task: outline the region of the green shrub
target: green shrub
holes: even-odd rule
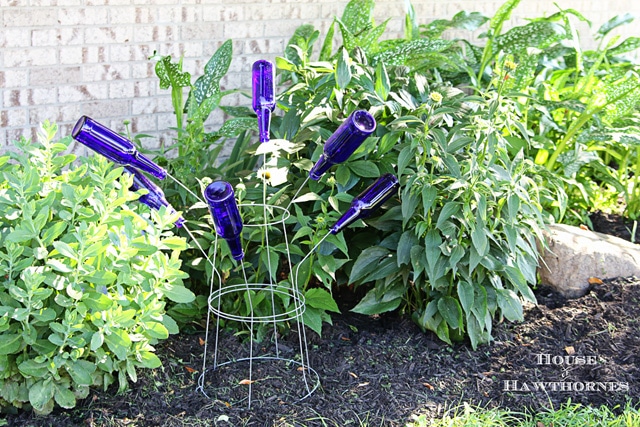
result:
[[[313,271],[318,279],[328,286],[335,282],[367,287],[368,291],[353,311],[369,315],[398,309],[409,312],[421,327],[433,331],[446,343],[468,336],[473,347],[490,340],[493,319],[522,320],[522,298],[536,301],[529,285],[536,284],[537,243],[544,225],[539,197],[553,197],[551,190],[540,186],[542,176],[550,176],[517,148],[528,145],[528,133],[522,124],[517,102],[504,95],[508,69],[496,75],[477,96],[469,96],[441,80],[440,66],[453,73],[456,68],[442,57],[443,52],[457,53],[453,43],[432,39],[418,43],[414,38],[381,43],[373,36],[350,46],[348,42],[352,34],[363,34],[356,25],[364,25],[366,32],[377,28],[371,17],[371,2],[352,1],[339,23],[344,43],[335,54],[328,51],[326,41],[320,54],[322,62],[310,60],[318,34],[310,27],[301,28],[292,39],[287,56],[276,61],[290,85],[282,94],[280,103],[287,113],[272,127],[276,135],[307,146],[306,155],[313,161],[320,155],[322,143],[344,117],[356,109],[368,109],[378,121],[377,131],[347,162],[332,169],[319,183],[312,182],[301,192],[309,196],[304,203],[294,203],[298,222],[312,227],[298,227],[298,234],[320,234],[347,208],[352,196],[383,172],[397,173],[402,185],[400,202],[390,202],[383,210],[382,215],[343,232],[348,252],[330,248],[324,255],[330,255],[340,270],[329,276],[320,261]],[[298,167],[290,169],[292,183],[301,183],[311,163],[298,162]],[[461,25],[462,17],[454,25]]]
[[[137,368],[159,368],[160,360],[154,353],[154,344],[178,331],[176,323],[165,312],[165,299],[187,303],[195,296],[181,284],[186,275],[181,271],[180,251],[186,248],[185,240],[172,234],[173,222],[176,218],[163,210],[158,214],[135,202],[139,195],[128,191],[133,178],[122,175],[122,168],[114,168],[105,158],[93,156],[73,164],[76,156],[62,153],[68,148],[70,137],[54,142],[56,126],[45,123],[39,135],[39,143],[22,140],[16,144],[18,150],[0,158],[0,243],[0,405],[20,407],[27,404],[40,413],[50,412],[56,403],[65,408],[75,407],[76,399],[86,397],[91,386],[107,387],[118,379],[120,390],[126,387],[129,379],[135,382]]]
[[[460,58],[460,63],[466,64],[468,77],[465,82],[462,71],[455,76],[459,83],[481,92],[507,60],[516,67],[505,85],[505,93],[517,94],[518,107],[522,112],[522,123],[528,131],[530,144],[520,145],[526,155],[561,179],[566,199],[543,201],[544,208],[556,221],[588,223],[587,213],[602,208],[614,208],[618,198],[625,200],[622,212],[634,219],[640,210],[640,186],[638,182],[640,129],[638,125],[638,108],[640,104],[640,79],[637,59],[631,56],[640,46],[640,37],[630,37],[623,40],[610,34],[615,29],[634,20],[630,14],[613,17],[593,33],[596,49],[584,49],[574,21],[590,22],[575,9],[563,9],[549,16],[532,19],[526,24],[503,31],[502,26],[521,0],[508,0],[487,23],[484,46],[476,46],[467,41],[459,41],[470,48]],[[431,37],[424,27],[422,36]]]

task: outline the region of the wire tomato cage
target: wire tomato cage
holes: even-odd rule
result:
[[[320,376],[311,366],[304,319],[305,307],[304,279],[299,279],[300,268],[328,237],[339,233],[355,221],[366,218],[397,192],[400,184],[393,174],[384,174],[352,200],[350,207],[293,268],[288,231],[294,221],[289,209],[308,180],[318,181],[332,166],[346,161],[376,129],[376,120],[366,110],[357,110],[350,114],[324,144],[322,153],[286,207],[267,203],[267,177],[262,175],[262,203],[238,203],[233,187],[229,182],[220,180],[210,183],[199,196],[150,159],[139,153],[132,142],[85,115],[79,119],[72,132],[73,138],[116,163],[124,166],[125,171],[133,176],[132,191],[147,190],[138,200],[156,210],[163,208],[172,213],[176,212],[167,201],[161,189],[148,178],[145,173],[159,179],[171,178],[208,208],[215,233],[211,257],[205,252],[186,225],[186,221],[180,216],[174,224],[184,229],[204,256],[211,269],[202,365],[196,389],[205,396],[232,405],[246,404],[249,409],[255,400],[266,401],[273,399],[301,401],[313,394],[320,385]],[[257,115],[260,146],[269,142],[271,116],[276,106],[273,63],[259,59],[252,66],[252,106]],[[263,263],[267,268],[262,281],[251,282],[247,271],[244,248],[247,242],[257,245]],[[229,322],[237,322],[245,326],[247,336],[242,346],[244,354],[237,354],[230,350],[239,346],[224,345],[229,336],[222,331]],[[231,254],[238,277],[232,278],[221,273],[217,265],[227,253]],[[264,340],[267,328],[272,328],[270,340]],[[263,150],[263,164],[267,164],[267,150]],[[290,330],[289,334],[280,334],[279,330]]]

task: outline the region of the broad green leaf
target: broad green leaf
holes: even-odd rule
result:
[[[360,35],[356,37],[356,41],[357,45],[368,53],[372,53],[378,51],[378,41],[383,34],[386,29],[386,26],[389,20],[388,18],[381,24],[375,27],[369,29],[365,31]]]
[[[114,353],[119,360],[123,361],[127,359],[127,355],[129,351],[131,344],[131,340],[127,332],[116,328],[112,328],[109,334],[106,334],[104,338],[105,342],[110,350]],[[69,373],[73,376],[71,372]]]
[[[93,385],[93,380],[92,375],[96,369],[96,365],[86,360],[68,360],[65,365],[66,370],[72,378],[74,382],[80,385],[90,386]]]
[[[36,311],[32,311],[31,314],[36,321],[46,323],[53,321],[57,315],[55,310],[51,307],[47,307]]]
[[[336,169],[335,176],[337,183],[341,184],[342,185],[347,185],[347,184],[351,178],[351,174],[350,170],[348,166],[344,164],[340,164]]]
[[[45,376],[48,372],[48,367],[49,361],[37,362],[33,359],[28,359],[19,364],[18,369],[24,376],[28,376],[36,378],[41,378]]]
[[[95,351],[103,345],[104,341],[104,335],[101,331],[97,331],[93,333],[90,345],[90,349],[95,352]]]
[[[275,63],[277,68],[282,70],[285,71],[292,71],[294,70],[296,66],[294,63],[287,59],[283,57],[278,56],[276,59]]]
[[[292,203],[300,203],[310,201],[322,200],[322,199],[318,194],[311,192],[309,192],[295,198]]]
[[[6,238],[6,242],[21,243],[26,242],[36,237],[36,233],[34,231],[23,228],[17,228],[9,233]]]
[[[405,0],[405,11],[404,34],[404,39],[411,40],[419,37],[419,26],[416,17],[415,9],[409,0]]]
[[[489,25],[490,29],[494,32],[493,36],[500,34],[502,26],[510,17],[513,10],[517,7],[521,0],[508,0],[501,5],[501,6],[491,19],[490,18]]]
[[[52,223],[46,228],[42,234],[42,241],[45,246],[51,245],[53,241],[63,233],[67,226],[67,223],[63,221],[57,221]]]
[[[458,282],[457,289],[457,293],[461,304],[464,311],[467,316],[472,312],[472,308],[474,303],[474,290],[472,285],[466,281],[462,280]]]
[[[460,210],[460,203],[452,201],[446,203],[440,212],[436,224],[436,228],[440,229],[444,222],[448,220],[453,216],[457,215]]]
[[[337,67],[335,71],[336,77],[336,84],[338,88],[343,89],[347,87],[351,80],[352,76],[350,66],[350,59],[347,50],[343,48],[340,55],[338,56]]]
[[[423,208],[424,214],[426,214],[431,211],[431,210],[434,205],[434,201],[436,200],[438,193],[437,189],[431,185],[425,185],[422,190],[422,198]]]
[[[372,62],[375,64],[382,62],[388,66],[392,66],[405,65],[406,62],[410,61],[414,62],[426,58],[435,53],[441,52],[452,46],[452,41],[440,39],[421,39],[402,42],[389,49],[383,50],[373,56]]]
[[[543,50],[567,36],[563,27],[556,23],[543,20],[541,21],[535,21],[523,26],[514,27],[502,35],[498,36],[495,40],[495,45],[498,50],[514,53],[527,51],[527,49],[534,48]]]
[[[312,307],[307,307],[303,313],[302,317],[304,325],[308,327],[319,335],[321,335],[322,329],[322,315],[323,311],[320,309]]]
[[[411,264],[411,251],[414,246],[418,244],[418,238],[415,234],[413,230],[408,230],[403,232],[398,242],[397,249],[397,265],[400,266],[404,264]]]
[[[334,18],[334,22],[337,22],[341,32],[343,44],[343,47],[349,52],[353,52],[357,45],[356,37],[339,18]]]
[[[228,71],[232,58],[232,41],[227,39],[214,54],[207,63],[204,70],[204,74],[195,81],[192,93],[197,103],[200,104],[206,99],[220,92],[220,81]]]
[[[635,18],[633,14],[629,13],[624,13],[626,14],[616,16],[612,18],[605,23],[599,28],[597,32],[598,36],[602,37],[608,34],[609,32],[618,27],[632,22]]]
[[[311,24],[304,24],[297,27],[288,42],[285,48],[285,58],[293,64],[302,65],[303,60],[302,56],[307,56],[307,58],[311,55],[313,43],[319,34]]]
[[[162,322],[163,324],[169,332],[169,334],[177,334],[179,331],[179,327],[176,321],[170,316],[168,314],[164,314],[162,317]],[[201,296],[196,297],[196,300],[200,299],[204,299],[204,296],[200,295]],[[197,303],[197,301],[195,305],[199,304]],[[205,305],[204,303],[203,306]]]
[[[44,412],[45,409],[53,398],[54,396],[54,386],[53,382],[51,378],[46,378],[48,379],[38,381],[32,385],[29,390],[29,401],[35,410]]]
[[[81,300],[86,304],[88,308],[97,312],[108,310],[112,306],[113,302],[110,298],[103,294],[99,292],[88,292],[83,295]]]
[[[165,326],[162,323],[149,321],[142,324],[146,334],[150,337],[158,339],[167,339],[169,336],[169,332]]]
[[[184,286],[180,285],[165,284],[162,288],[164,295],[172,301],[179,303],[187,303],[192,302],[195,298],[195,294]]]
[[[488,253],[489,249],[488,241],[487,236],[487,230],[483,222],[476,222],[476,223],[472,230],[471,235],[473,245],[480,256],[484,256]]]
[[[125,369],[128,375],[132,382],[137,382],[138,377],[137,376],[136,368],[133,362],[130,359],[126,361]]]
[[[187,87],[191,86],[191,75],[187,72],[182,72],[182,59],[177,63],[171,63],[171,56],[164,56],[156,64],[155,71],[160,81],[160,85],[161,89],[168,89],[174,87]]]
[[[407,144],[400,152],[398,156],[398,163],[397,167],[398,171],[398,177],[402,176],[405,169],[410,163],[414,158],[414,153],[411,147]]]
[[[439,313],[441,314],[443,318],[448,324],[451,328],[463,330],[463,315],[462,310],[458,301],[454,298],[449,296],[444,297],[439,299],[437,303]]]
[[[484,331],[480,323],[474,314],[467,314],[467,332],[473,349],[476,350],[478,345],[486,342]]]
[[[349,279],[350,282],[355,282],[367,275],[369,273],[378,268],[380,261],[384,258],[389,256],[389,250],[379,246],[373,246],[362,251],[354,263]]]
[[[377,166],[374,162],[365,160],[355,160],[357,161],[349,162],[348,165],[349,169],[356,175],[360,177],[367,178],[377,178],[380,176],[380,172]]]
[[[161,249],[180,250],[180,251],[188,249],[188,244],[184,238],[176,236],[171,236],[165,238],[161,240],[161,244],[160,247]]]
[[[399,139],[402,133],[396,132],[386,132],[381,138],[377,148],[377,154],[382,155],[388,152],[395,146]]]
[[[341,20],[341,21],[351,34],[357,35],[368,28],[372,22],[372,15],[375,4],[375,0],[351,0],[345,7]]]
[[[509,216],[509,220],[514,222],[517,221],[518,216],[520,208],[520,199],[517,194],[513,193],[514,194],[510,194],[507,200]]]
[[[401,198],[401,209],[403,222],[403,226],[406,226],[412,218],[420,201],[420,199],[418,195],[412,193],[410,187],[406,187],[405,191]]]
[[[141,363],[145,368],[154,369],[158,368],[162,366],[161,360],[153,353],[149,351],[140,351],[139,354]]]
[[[331,58],[333,50],[333,41],[335,30],[335,21],[330,24],[327,33],[319,54],[319,61],[327,61]]]
[[[108,286],[112,284],[117,278],[117,274],[110,271],[102,270],[96,270],[90,274],[83,277],[89,282],[93,283],[99,286]]]
[[[611,55],[620,55],[628,52],[632,52],[640,48],[640,37],[629,37],[619,44],[613,48],[609,49],[608,54]]]
[[[305,259],[302,263],[298,264],[295,268],[295,279],[298,289],[305,289],[307,284],[311,278],[312,273],[312,269],[311,264],[314,257],[310,256]]]
[[[279,261],[279,256],[276,250],[272,247],[264,247],[260,249],[260,260],[266,272],[269,272],[273,279],[277,281],[277,276]]]
[[[60,384],[56,384],[54,396],[55,401],[60,407],[68,409],[74,408],[76,404],[76,398],[73,392],[69,388],[64,386]]]
[[[340,311],[336,303],[330,293],[323,289],[319,288],[313,288],[305,291],[305,301],[306,305],[317,308],[323,310],[335,312],[339,313]]]
[[[76,251],[75,250],[71,248],[71,246],[64,242],[60,241],[56,241],[52,243],[54,247],[62,256],[75,260],[77,260],[78,255]]]
[[[406,291],[405,287],[401,284],[384,291],[382,295],[378,295],[379,291],[375,288],[371,289],[351,311],[361,314],[368,315],[378,314],[394,310],[398,308]]]
[[[506,319],[510,321],[523,321],[523,310],[521,301],[513,291],[508,289],[496,289],[498,306]]]
[[[249,117],[240,117],[238,118],[232,118],[225,121],[221,127],[217,132],[217,134],[222,136],[229,137],[234,137],[244,131],[249,130],[257,130],[257,122],[255,118]]]
[[[20,349],[22,342],[22,334],[6,334],[2,333],[4,334],[0,334],[0,355],[5,355],[17,353]]]
[[[457,28],[474,31],[490,19],[478,12],[472,12],[460,11],[451,20],[441,19],[432,21],[428,24],[420,26],[421,34],[424,36],[429,38],[440,37],[444,31],[450,28]]]

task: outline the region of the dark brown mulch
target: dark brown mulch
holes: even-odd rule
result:
[[[442,415],[443,411],[464,402],[483,406],[509,408],[519,411],[558,407],[567,400],[588,405],[606,405],[612,408],[630,401],[640,404],[640,278],[622,278],[595,285],[585,297],[567,301],[543,286],[535,291],[539,305],[526,307],[524,323],[499,323],[494,327],[492,343],[473,351],[467,343],[445,346],[431,333],[423,333],[405,315],[389,314],[374,318],[354,314],[345,309],[342,314],[334,317],[334,325],[326,328],[321,338],[311,332],[307,334],[311,365],[319,375],[322,386],[306,399],[294,404],[289,397],[300,390],[300,382],[275,379],[266,395],[257,394],[249,411],[245,402],[229,403],[237,391],[246,392],[246,386],[235,385],[235,391],[224,390],[207,398],[196,389],[203,353],[202,334],[174,336],[157,347],[164,364],[164,369],[141,373],[138,382],[125,394],[96,390],[74,410],[60,411],[40,418],[26,412],[8,416],[8,424],[14,426],[198,426],[211,425],[232,426],[245,425],[252,426],[333,425],[403,426],[412,414]],[[246,354],[246,346],[237,338],[225,333],[220,343],[228,354]],[[253,378],[265,380],[283,375],[257,365]],[[295,333],[282,348],[296,349]],[[293,365],[290,372],[295,377],[297,371]]]
[[[592,223],[593,229],[595,231],[616,236],[636,243],[640,243],[640,220],[636,225],[633,220],[626,219],[618,215],[606,213],[601,211],[597,211],[590,214],[589,218]]]

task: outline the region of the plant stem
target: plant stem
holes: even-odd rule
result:
[[[595,112],[593,113],[587,110],[582,113],[569,129],[563,138],[560,142],[558,146],[551,155],[546,165],[545,166],[547,170],[552,171],[555,164],[560,154],[563,153],[566,147],[570,141],[580,129],[592,116]]]

